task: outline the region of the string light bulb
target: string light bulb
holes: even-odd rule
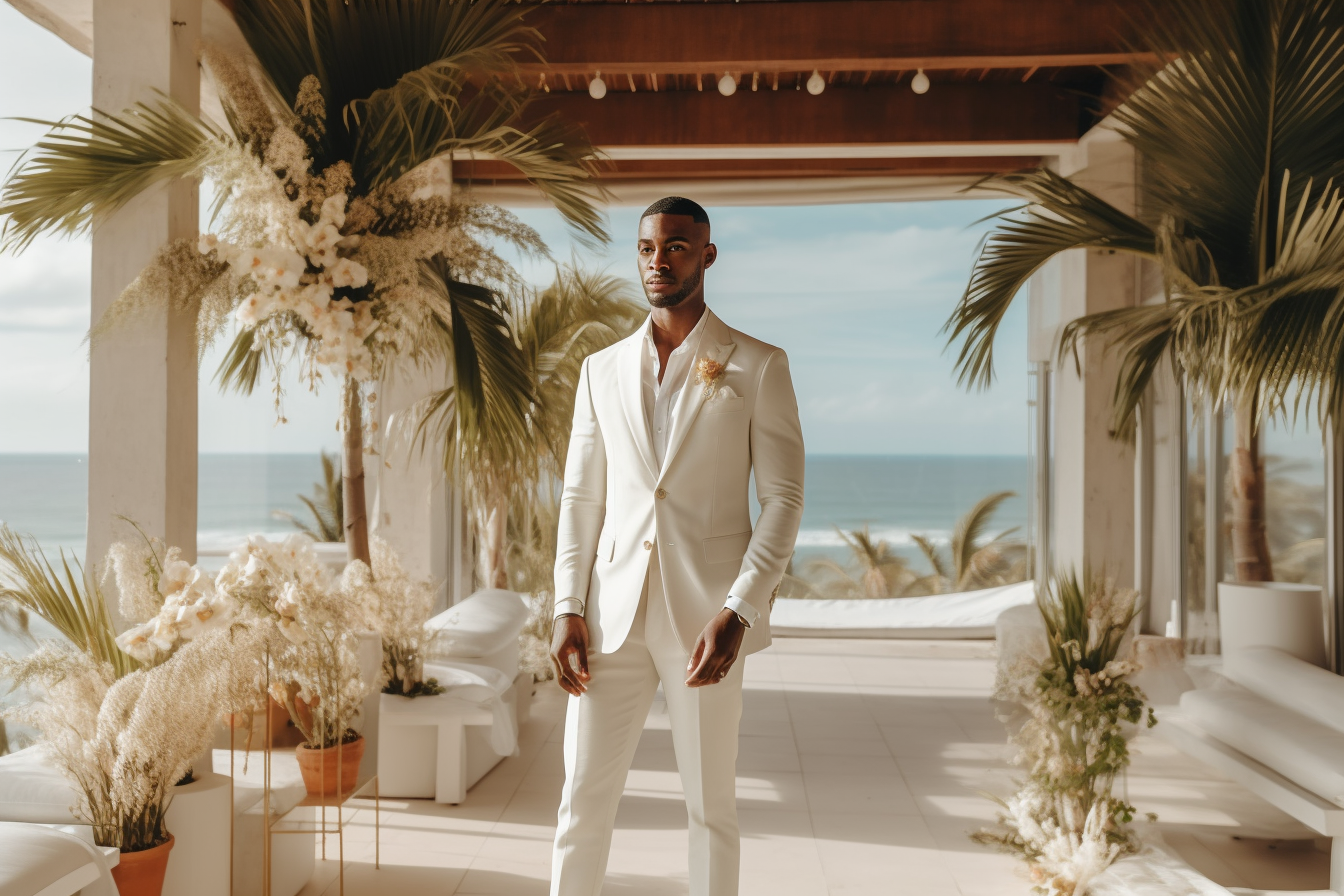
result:
[[[718,91],[725,97],[733,95],[736,91],[737,87],[736,82],[730,73],[725,73],[719,80],[717,84]]]
[[[595,99],[601,99],[607,94],[607,86],[601,75],[599,70],[590,82],[588,86],[588,90],[591,97]]]
[[[927,93],[930,87],[930,80],[921,67],[917,72],[911,81],[911,88],[914,93],[921,95]]]
[[[825,81],[816,69],[806,83],[807,91],[812,95],[818,95],[822,93],[826,86]]]

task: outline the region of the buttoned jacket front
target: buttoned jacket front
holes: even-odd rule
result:
[[[687,652],[730,595],[750,605],[760,616],[744,638],[743,653],[755,652],[770,644],[769,611],[793,550],[803,505],[804,450],[796,400],[784,351],[731,329],[708,310],[698,360],[707,358],[724,366],[723,375],[708,388],[696,380],[695,363],[681,396],[661,469],[656,463],[642,397],[641,374],[642,330],[585,360],[578,385],[560,512],[555,579],[557,601],[579,599],[589,626],[591,650],[612,654],[626,638],[636,613],[655,544],[670,617],[679,641]],[[761,511],[753,529],[748,490],[753,472]]]

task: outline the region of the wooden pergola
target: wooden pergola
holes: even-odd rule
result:
[[[653,193],[682,181],[713,182],[851,180],[870,187],[876,198],[893,198],[892,188],[941,181],[963,185],[975,177],[1032,166],[1068,150],[1123,98],[1128,67],[1137,60],[1130,43],[1137,3],[1088,0],[747,0],[743,2],[616,2],[612,0],[563,0],[535,5],[525,20],[543,34],[545,62],[525,66],[544,96],[534,114],[557,112],[583,126],[610,159],[603,176],[621,198],[646,185]],[[520,177],[508,164],[480,159],[457,164],[454,175],[479,187],[517,185]],[[926,93],[915,93],[910,84],[921,70],[930,82]],[[599,76],[607,90],[600,100],[589,95],[589,86]],[[815,72],[824,90],[815,96],[805,86]],[[726,74],[735,90],[725,97],[718,86]],[[822,196],[840,186],[815,184]]]

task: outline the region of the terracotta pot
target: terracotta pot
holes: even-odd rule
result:
[[[119,864],[110,871],[121,896],[161,896],[170,851],[174,844],[174,837],[170,834],[168,840],[160,845],[146,850],[120,853]]]
[[[310,795],[321,796],[347,793],[355,789],[360,763],[365,749],[365,739],[361,736],[338,747],[315,749],[304,744],[297,747],[298,762],[307,791]]]

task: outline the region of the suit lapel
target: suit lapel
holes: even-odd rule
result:
[[[700,358],[707,357],[725,366],[736,346],[732,341],[728,328],[707,308],[705,313],[709,315],[697,355],[692,361],[691,369],[680,399],[663,464],[663,470],[668,469],[700,412],[706,400],[703,387],[697,380],[696,370]]]
[[[658,472],[646,415],[643,407],[642,354],[646,349],[644,341],[644,329],[642,328],[628,338],[620,352],[618,386],[621,404],[639,454],[650,471],[656,476]]]

